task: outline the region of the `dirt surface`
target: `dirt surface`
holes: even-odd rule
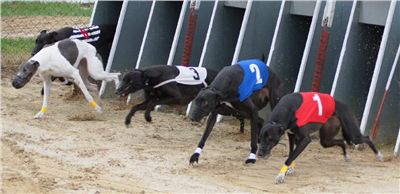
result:
[[[123,120],[128,110],[124,103],[116,98],[103,101],[105,109],[104,114],[97,114],[83,98],[75,101],[68,101],[64,99],[71,89],[53,82],[47,115],[44,120],[36,120],[32,118],[41,107],[40,80],[36,77],[22,89],[17,90],[11,87],[10,79],[3,76],[1,86],[1,119],[2,123],[1,150],[1,171],[2,193],[126,193],[165,192],[176,193],[180,192],[213,193],[238,192],[265,193],[314,193],[318,192],[357,193],[400,193],[400,159],[391,157],[393,146],[381,148],[385,158],[384,162],[377,162],[372,152],[368,149],[360,151],[350,149],[351,162],[344,162],[339,148],[323,149],[315,139],[297,160],[296,173],[285,178],[285,184],[275,185],[274,179],[287,156],[287,147],[281,144],[272,152],[273,156],[267,160],[259,158],[256,164],[245,165],[244,162],[249,152],[249,125],[244,134],[239,134],[239,126],[237,122],[217,123],[196,166],[189,166],[189,158],[196,147],[205,125],[194,125],[182,116],[171,113],[153,112],[153,123],[147,123],[143,117],[143,112],[137,113],[130,128],[124,127]],[[288,144],[286,139],[281,142]]]

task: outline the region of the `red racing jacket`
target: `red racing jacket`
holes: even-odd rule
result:
[[[299,94],[301,94],[303,101],[301,105],[297,110],[295,114],[297,120],[296,123],[299,128],[309,123],[322,123],[322,124],[326,123],[328,119],[332,116],[335,110],[335,101],[333,97],[328,94],[313,92],[303,92]]]

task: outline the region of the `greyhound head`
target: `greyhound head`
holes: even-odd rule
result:
[[[38,69],[40,64],[39,63],[38,61],[30,60],[20,65],[19,69],[13,81],[12,82],[13,87],[17,89],[22,88],[25,84],[29,82]]]
[[[258,151],[258,155],[261,157],[266,157],[268,158],[273,147],[275,147],[279,142],[281,137],[284,133],[286,129],[287,128],[283,125],[272,121],[270,121],[262,128],[260,133],[261,137],[261,142],[260,147]]]
[[[216,108],[216,106],[220,103],[222,94],[214,88],[212,87],[206,87],[201,90],[193,101],[192,106],[192,110],[189,116],[191,120],[198,122]]]
[[[37,37],[35,41],[35,45],[34,49],[33,49],[31,54],[32,56],[39,52],[45,45],[52,44],[56,42],[57,42],[57,38],[55,37],[59,34],[58,33],[54,31],[49,33],[48,34],[46,30],[42,30],[38,36]]]
[[[144,72],[140,70],[134,70],[127,73],[123,76],[122,80],[119,85],[115,93],[115,94],[125,97],[123,96],[127,96],[129,93],[133,93],[139,90],[144,88],[146,84],[146,80],[144,74]]]

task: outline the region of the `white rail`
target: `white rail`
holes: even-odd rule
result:
[[[337,67],[335,75],[334,80],[330,94],[332,96],[334,96],[336,89],[339,76],[343,62],[344,56],[346,52],[347,45],[349,36],[351,30],[352,22],[353,24],[354,15],[356,8],[357,4],[357,0],[354,0],[353,3],[346,30],[344,39],[343,44],[339,58]]]
[[[364,134],[370,111],[377,83],[379,76],[380,70],[382,65],[383,57],[384,56],[387,43],[393,19],[395,7],[396,7],[397,0],[391,0],[391,3],[389,9],[388,15],[386,21],[385,28],[383,33],[379,51],[378,56],[376,62],[374,71],[370,87],[368,94],[367,101],[364,110],[363,116],[361,121],[360,130],[361,128],[361,133]]]
[[[124,0],[122,5],[118,21],[116,28],[112,46],[110,50],[110,52],[106,67],[106,72],[110,72],[113,60],[114,60],[115,53],[118,41],[119,41],[120,35],[121,30],[125,16],[126,10],[127,10],[127,6],[129,2],[128,0]],[[104,81],[103,80],[100,89],[99,94],[101,97],[104,93],[106,86],[107,82]],[[97,5],[97,0],[96,3]]]
[[[318,18],[321,5],[321,0],[317,0],[316,3],[313,14],[312,22],[311,23],[306,44],[303,55],[301,63],[299,72],[296,83],[295,87],[294,92],[299,92],[302,82],[309,54],[311,47],[312,42],[314,35],[315,30]]]

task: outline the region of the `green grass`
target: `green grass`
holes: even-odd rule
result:
[[[24,38],[10,39],[2,38],[1,41],[1,52],[4,54],[29,54],[32,50],[34,47],[35,39],[33,38]]]
[[[93,5],[87,5],[83,6],[77,3],[69,3],[53,2],[49,3],[33,2],[1,2],[1,16],[87,16],[91,16]]]

